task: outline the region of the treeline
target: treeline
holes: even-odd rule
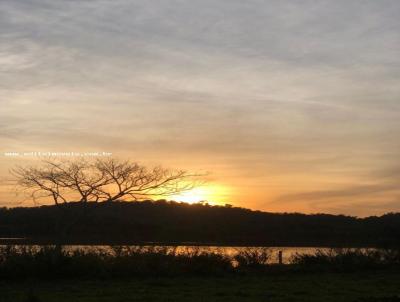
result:
[[[227,206],[212,206],[205,204],[190,204],[162,201],[144,201],[140,202],[83,203],[71,203],[58,206],[47,206],[24,208],[0,208],[0,238],[26,238],[25,243],[33,243],[52,244],[56,243],[71,244],[139,244],[148,243],[171,244],[240,245],[255,246],[287,246],[396,247],[400,247],[400,214],[388,214],[378,217],[357,218],[348,216],[321,214],[309,215],[297,213],[271,213]]]

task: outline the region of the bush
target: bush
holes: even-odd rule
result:
[[[218,275],[233,272],[232,258],[217,252],[194,250],[177,253],[177,249],[173,247],[135,247],[113,246],[109,250],[95,249],[80,249],[69,251],[52,246],[34,247],[23,247],[9,246],[0,248],[0,278],[43,277],[94,277],[103,278],[112,277],[167,276],[195,274]]]
[[[236,262],[236,264],[238,268],[258,268],[267,265],[271,257],[272,251],[268,248],[246,248],[248,249],[238,250],[236,256],[235,254],[233,258]]]
[[[351,271],[363,269],[372,269],[397,266],[400,264],[400,254],[398,250],[361,249],[360,248],[354,249],[344,249],[317,250],[314,254],[297,254],[292,257],[291,263],[304,269],[344,271]]]
[[[280,266],[271,264],[271,250],[267,248],[250,248],[237,250],[232,256],[220,251],[201,248],[187,248],[179,251],[177,247],[141,246],[114,246],[107,249],[91,248],[69,250],[54,246],[0,246],[0,279],[25,278],[35,277],[46,278],[92,277],[98,278],[125,277],[200,275],[224,275],[238,272],[243,273],[256,271],[266,273],[279,273],[292,270],[325,271],[348,271],[383,268],[400,268],[400,250],[354,249],[332,249],[327,251],[319,250],[312,254],[296,254],[291,260],[291,264]]]

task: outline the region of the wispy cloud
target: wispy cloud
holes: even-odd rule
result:
[[[287,1],[275,0],[135,1],[120,0],[68,1],[22,1],[2,0],[0,8],[0,151],[15,149],[84,149],[99,148],[124,156],[135,157],[172,165],[201,166],[214,171],[222,180],[244,192],[241,196],[232,196],[232,201],[266,210],[270,209],[271,201],[280,200],[278,210],[307,210],[318,205],[309,200],[326,200],[333,207],[347,199],[366,197],[370,194],[386,194],[387,200],[394,200],[390,188],[392,182],[371,173],[397,166],[400,144],[395,138],[400,130],[400,87],[397,82],[400,75],[400,4],[397,0],[369,1]],[[358,213],[357,206],[343,206],[344,211]],[[385,210],[393,210],[393,203],[388,203]],[[291,202],[295,199],[304,199],[303,204]],[[380,185],[383,191],[375,192]]]

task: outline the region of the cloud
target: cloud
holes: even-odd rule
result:
[[[336,199],[345,197],[345,198],[349,199],[360,196],[368,196],[372,194],[385,192],[400,191],[398,185],[392,184],[382,184],[378,185],[368,185],[356,186],[344,188],[333,190],[328,190],[307,192],[303,192],[296,194],[292,194],[280,196],[275,202],[308,201],[323,200]]]
[[[282,210],[299,209],[285,199],[295,198],[336,199],[366,195],[376,181],[371,172],[395,166],[398,160],[400,143],[395,138],[400,129],[399,77],[400,27],[400,3],[394,0],[372,1],[249,1],[228,0],[182,1],[175,0],[146,2],[122,0],[70,1],[33,0],[20,2],[5,0],[0,2],[0,149],[104,149],[123,156],[134,154],[138,157],[170,163],[173,159],[186,165],[210,163],[209,170],[215,168],[218,175],[247,194],[255,183],[259,195],[271,191],[271,183],[277,188],[269,198],[281,200]],[[258,208],[267,209],[264,196],[251,201]]]

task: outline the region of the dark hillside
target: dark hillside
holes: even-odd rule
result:
[[[388,246],[399,245],[400,237],[400,214],[389,214],[379,217],[360,218],[322,214],[310,215],[295,213],[269,213],[233,207],[225,207],[196,204],[192,205],[181,203],[161,201],[153,202],[136,202],[90,203],[86,205],[71,203],[59,207],[49,206],[26,208],[0,208],[0,237],[26,237],[30,243],[53,243],[60,238],[60,230],[67,230],[62,237],[64,243],[77,244],[130,244],[152,242],[169,244],[182,243],[221,245],[260,245],[283,246]]]

